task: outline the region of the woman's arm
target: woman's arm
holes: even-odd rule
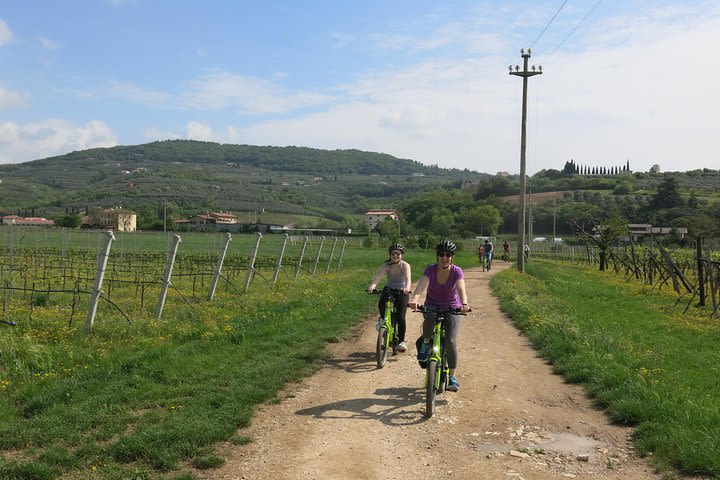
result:
[[[412,281],[411,278],[411,267],[409,263],[405,262],[405,285],[406,285],[405,289],[408,294],[411,290]]]
[[[372,292],[377,286],[377,284],[386,273],[388,268],[386,263],[383,263],[379,268],[375,276],[372,281],[367,290],[368,292]]]
[[[408,304],[408,307],[414,310],[417,309],[418,304],[420,296],[424,293],[428,285],[430,280],[427,276],[423,275],[420,278],[412,295]]]
[[[464,279],[465,278],[461,278],[456,281],[456,289],[462,304],[461,309],[462,312],[467,312],[471,309],[468,305],[468,301]]]

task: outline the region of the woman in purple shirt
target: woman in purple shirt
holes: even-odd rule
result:
[[[437,309],[458,308],[462,314],[469,311],[463,270],[451,262],[458,247],[454,243],[445,239],[436,245],[436,263],[427,266],[415,289],[408,306],[413,309],[417,308],[420,296],[427,290],[426,298],[424,304],[426,310],[424,316],[422,341],[419,346],[418,361],[426,362],[429,356]],[[461,322],[461,315],[450,315],[449,322],[445,325],[448,365],[450,373],[448,390],[456,392],[459,388],[459,384],[455,375],[457,364],[457,336]]]

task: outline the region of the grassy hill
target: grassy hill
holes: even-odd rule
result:
[[[91,149],[19,164],[0,165],[0,210],[4,212],[27,211],[48,215],[95,206],[119,206],[135,209],[171,202],[187,213],[216,209],[238,212],[271,212],[295,215],[311,215],[331,218],[343,214],[358,214],[369,208],[394,207],[400,200],[419,193],[448,186],[459,187],[468,182],[476,182],[489,175],[466,170],[446,169],[384,154],[354,150],[325,150],[297,147],[268,147],[179,140],[132,146]]]

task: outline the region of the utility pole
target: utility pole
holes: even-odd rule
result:
[[[528,62],[531,55],[531,49],[528,48],[527,52],[521,48],[521,56],[523,59],[523,70],[517,65],[509,67],[509,74],[523,77],[522,119],[521,134],[520,169],[520,182],[519,205],[518,224],[519,242],[517,252],[517,267],[520,272],[524,274],[524,257],[526,240],[525,229],[526,201],[525,203],[526,175],[526,135],[527,113],[527,86],[528,78],[542,73],[542,66],[536,68],[534,64],[531,70],[528,69]]]

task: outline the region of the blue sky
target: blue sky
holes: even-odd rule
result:
[[[543,65],[543,74],[529,79],[527,155],[528,174],[547,168],[561,169],[570,158],[580,165],[614,167],[629,161],[633,171],[646,171],[656,164],[664,171],[683,171],[706,167],[720,170],[715,134],[720,106],[719,63],[715,55],[720,44],[720,3],[713,1],[646,1],[574,0],[485,2],[450,0],[277,1],[95,0],[27,0],[5,4],[0,11],[0,163],[17,163],[94,147],[141,144],[157,140],[184,138],[228,143],[377,151],[430,164],[493,173],[504,171],[519,173],[522,79],[508,74],[508,66],[521,63],[520,48],[532,47],[531,64]]]

